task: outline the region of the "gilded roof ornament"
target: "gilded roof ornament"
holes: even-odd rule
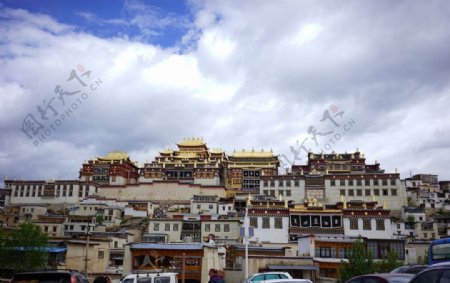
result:
[[[234,151],[232,155],[230,156],[235,157],[262,157],[260,158],[267,157],[274,157],[273,153],[271,150],[270,152],[266,151],[254,151],[256,150],[247,151],[244,149],[241,150],[243,151]]]
[[[106,156],[102,157],[98,157],[98,159],[109,160],[119,160],[128,159],[129,157],[129,156],[126,152],[120,151],[110,151]]]

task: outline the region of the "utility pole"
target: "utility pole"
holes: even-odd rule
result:
[[[248,255],[248,251],[249,233],[249,225],[248,208],[245,209],[244,226],[244,233],[245,251],[245,278],[247,279],[249,275],[249,268],[248,263],[249,265]]]
[[[89,244],[90,236],[89,231],[90,227],[89,222],[86,228],[86,242],[85,253],[85,257],[84,262],[85,260],[84,269],[84,273],[86,278],[88,278],[88,256]]]
[[[185,275],[186,263],[185,265],[186,259],[186,253],[183,253],[182,264],[182,283],[185,283]]]

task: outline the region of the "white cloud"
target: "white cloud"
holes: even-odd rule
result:
[[[450,140],[448,116],[450,62],[447,49],[450,42],[449,20],[446,15],[450,5],[440,2],[434,9],[420,2],[389,4],[385,2],[367,3],[354,2],[343,7],[330,3],[287,1],[233,2],[207,1],[191,3],[195,20],[187,24],[184,17],[165,16],[153,7],[143,7],[140,12],[136,2],[127,2],[131,23],[152,32],[148,23],[156,23],[159,30],[175,25],[185,25],[190,27],[180,42],[189,45],[164,48],[124,38],[99,38],[58,22],[49,16],[6,8],[1,10],[0,31],[3,37],[0,46],[0,131],[9,138],[0,140],[0,172],[15,178],[75,178],[82,160],[105,154],[111,150],[126,150],[138,161],[152,160],[158,150],[174,146],[182,137],[203,136],[211,147],[221,147],[230,152],[235,148],[271,148],[292,158],[290,147],[298,147],[297,142],[309,137],[307,148],[322,149],[329,137],[320,137],[316,148],[307,129],[312,125],[319,131],[338,130],[329,121],[321,122],[324,111],[335,105],[346,113],[337,119],[341,124],[354,119],[355,126],[331,148],[337,151],[352,151],[358,147],[365,152],[369,161],[379,160],[389,172],[398,167],[405,178],[409,171],[441,174],[442,178],[450,178],[446,168]],[[38,148],[19,130],[26,113],[38,114],[35,107],[53,96],[55,85],[73,86],[67,81],[70,70],[80,64],[91,70],[93,78],[101,78],[103,84]],[[84,12],[78,14],[88,20],[99,16]],[[101,24],[115,26],[123,23],[104,20]],[[56,104],[58,112],[66,109]],[[410,17],[404,17],[406,7]]]

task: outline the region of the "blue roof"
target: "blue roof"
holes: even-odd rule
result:
[[[131,249],[155,249],[176,250],[199,250],[203,249],[203,244],[196,243],[192,244],[165,244],[145,243],[140,243],[136,244],[132,244]]]

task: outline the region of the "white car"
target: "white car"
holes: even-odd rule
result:
[[[252,283],[259,282],[267,280],[282,279],[292,279],[292,277],[289,273],[283,272],[266,272],[264,273],[260,273],[254,274],[248,277],[243,283]]]
[[[146,272],[139,271],[141,272],[137,273],[130,274],[126,276],[122,279],[121,283],[178,283],[177,277],[177,273],[167,272],[156,272],[152,271]]]

